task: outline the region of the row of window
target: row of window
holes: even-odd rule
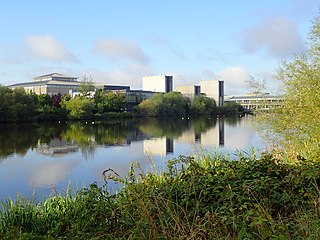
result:
[[[66,85],[47,85],[47,88],[63,88],[74,89],[78,89],[78,86]]]

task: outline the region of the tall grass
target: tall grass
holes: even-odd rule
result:
[[[259,158],[253,155],[239,155],[237,161],[232,161],[223,156],[207,153],[197,159],[183,156],[169,161],[167,171],[160,173],[144,173],[141,169],[131,166],[127,177],[123,179],[114,175],[113,180],[119,181],[125,185],[117,195],[111,196],[104,188],[93,184],[73,195],[69,195],[52,197],[38,204],[26,201],[21,196],[14,202],[10,200],[3,203],[3,210],[0,214],[0,238],[7,239],[73,239],[77,238],[82,239],[307,239],[317,239],[320,234],[320,189],[320,163],[312,162],[297,161],[292,165],[279,160],[275,153],[262,153]]]

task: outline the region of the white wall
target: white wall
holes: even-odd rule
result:
[[[223,102],[219,101],[219,80],[213,80],[209,81],[200,81],[201,93],[207,94],[206,95],[207,97],[212,98],[216,101],[217,106],[219,106],[223,105]],[[223,100],[223,95],[222,98]]]
[[[142,90],[144,91],[161,92],[165,93],[166,91],[166,75],[161,75],[157,76],[147,76],[143,77],[143,84]]]

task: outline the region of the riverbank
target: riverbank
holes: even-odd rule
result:
[[[126,178],[122,180],[115,175],[107,177],[120,182],[125,185],[116,196],[110,196],[103,186],[99,187],[95,184],[74,194],[69,193],[64,196],[54,196],[38,204],[26,201],[21,197],[15,202],[8,200],[4,205],[0,217],[0,238],[7,239],[55,239],[59,238],[74,239],[179,239],[258,239],[274,238],[281,239],[315,239],[319,234],[320,221],[318,216],[320,211],[319,205],[320,163],[312,163],[305,160],[298,160],[294,163],[287,163],[276,153],[262,153],[260,157],[239,155],[237,161],[228,160],[225,156],[206,154],[199,159],[184,157],[169,161],[167,171],[160,173],[144,173],[137,167],[132,166]]]

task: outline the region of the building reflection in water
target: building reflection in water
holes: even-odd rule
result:
[[[57,157],[76,152],[80,149],[84,155],[93,154],[98,146],[108,147],[125,147],[136,141],[143,141],[143,152],[147,155],[158,155],[162,157],[174,152],[174,141],[191,144],[195,144],[196,143],[206,147],[207,146],[222,147],[225,145],[225,118],[219,118],[217,119],[212,119],[203,124],[205,122],[189,122],[190,125],[186,126],[185,130],[177,138],[164,136],[156,138],[153,133],[145,133],[138,128],[130,129],[126,129],[125,134],[120,136],[111,134],[99,136],[100,142],[98,142],[94,132],[87,132],[85,137],[77,139],[78,134],[74,136],[68,131],[69,140],[65,140],[62,136],[53,138],[47,143],[42,143],[38,142],[36,150],[39,154],[50,156],[57,156]],[[113,131],[105,131],[109,133]]]
[[[223,147],[225,143],[225,132],[224,127],[225,121],[224,123],[224,118],[219,118],[214,126],[210,128],[203,132],[198,132],[193,128],[191,128],[183,132],[183,134],[178,138],[177,139],[178,142],[188,143],[190,144],[199,143],[204,146],[216,146]]]
[[[161,137],[163,138],[148,139],[143,141],[143,146],[144,154],[149,155],[160,155],[161,157],[165,157],[167,154],[172,153],[173,153],[174,149],[173,144],[173,140],[169,138],[165,137]]]
[[[75,143],[67,143],[64,139],[56,138],[52,138],[48,144],[38,142],[36,150],[36,152],[42,154],[42,155],[55,156],[61,156],[66,154],[71,153],[77,152],[79,148],[77,144]]]

